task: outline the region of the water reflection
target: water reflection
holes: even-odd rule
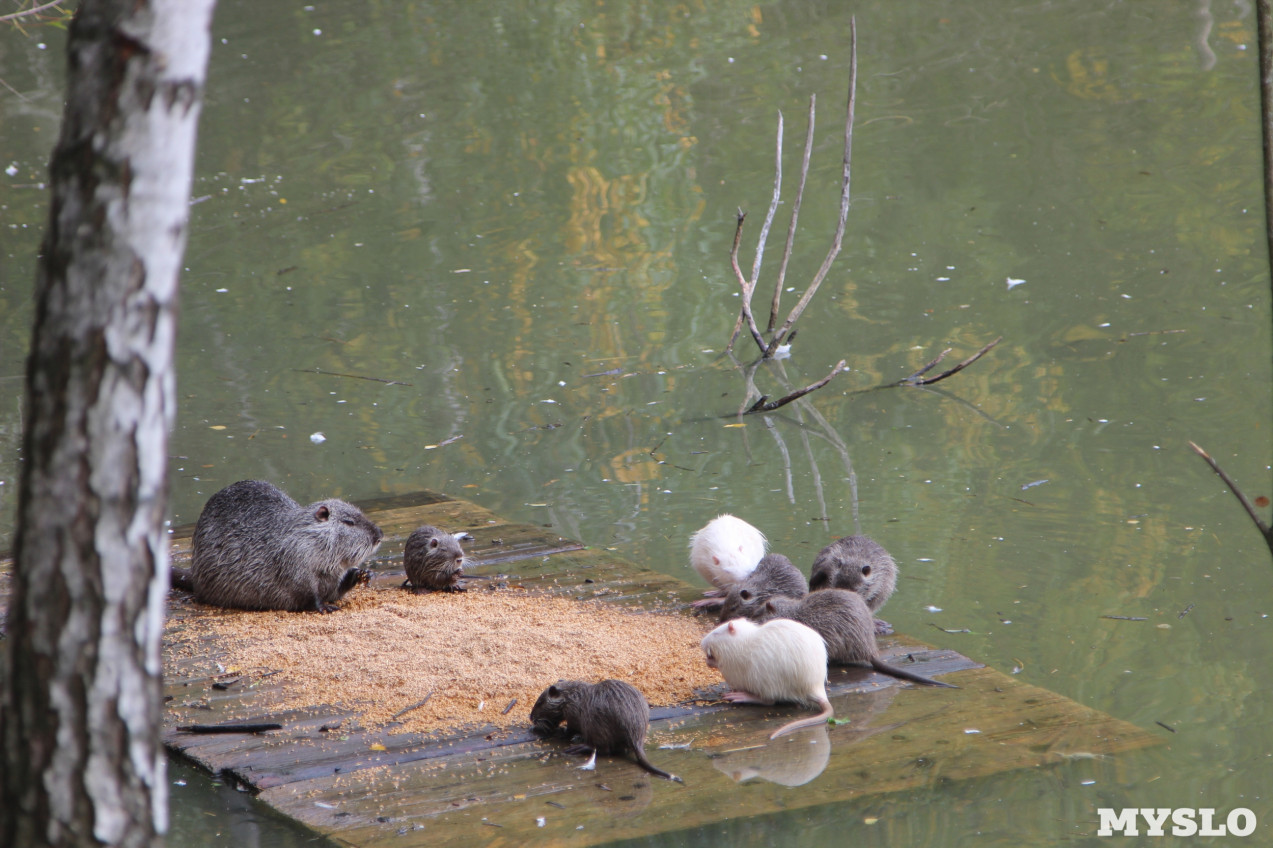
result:
[[[752,779],[759,779],[789,787],[799,786],[810,782],[822,773],[830,759],[830,740],[826,724],[800,730],[758,746],[724,751],[713,757],[713,766],[736,782],[742,783]]]
[[[824,724],[799,730],[774,740],[768,740],[766,732],[759,732],[707,749],[714,767],[739,784],[755,779],[790,787],[800,786],[815,780],[825,769],[830,759],[832,746],[828,725]],[[872,725],[887,709],[900,689],[895,686],[885,687],[852,693],[833,699],[836,713],[835,732],[838,755],[852,757],[852,745],[882,732],[893,729],[893,725]]]

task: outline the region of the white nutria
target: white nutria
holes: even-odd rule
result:
[[[755,568],[765,554],[767,545],[765,536],[757,529],[745,521],[729,514],[721,514],[690,536],[690,563],[697,573],[716,588],[704,593],[706,599],[694,603],[694,607],[710,607],[721,605],[718,600],[730,586],[746,578]]]
[[[760,625],[745,619],[735,619],[720,625],[704,637],[701,643],[709,667],[718,669],[731,689],[723,698],[734,703],[752,703],[771,705],[777,702],[794,702],[805,706],[822,708],[816,716],[790,722],[770,735],[773,739],[798,729],[823,723],[833,716],[833,708],[826,694],[827,651],[823,638],[808,626],[785,619],[775,619]]]

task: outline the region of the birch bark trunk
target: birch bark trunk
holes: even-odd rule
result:
[[[160,737],[162,702],[160,647],[169,563],[164,523],[167,498],[166,457],[175,404],[173,360],[178,272],[185,245],[196,130],[210,45],[211,0],[83,0],[68,31],[68,91],[60,134],[51,161],[51,210],[37,270],[35,325],[27,366],[25,418],[15,546],[15,568],[0,682],[0,732],[4,747],[0,783],[0,844],[18,846],[155,846],[167,827],[165,764]]]

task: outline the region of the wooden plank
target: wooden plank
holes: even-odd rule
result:
[[[930,785],[933,781],[963,780],[1010,770],[1056,764],[1074,756],[1108,756],[1156,743],[1155,736],[1046,691],[982,667],[948,677],[963,688],[957,691],[883,685],[832,697],[838,716],[851,719],[847,726],[818,727],[770,742],[768,734],[794,711],[775,708],[733,707],[653,725],[647,752],[652,762],[685,778],[685,786],[650,777],[626,759],[602,758],[592,772],[578,770],[579,759],[563,755],[556,743],[522,742],[487,751],[366,769],[354,779],[340,773],[268,788],[259,796],[281,811],[344,843],[370,848],[418,845],[423,835],[431,845],[514,844],[530,839],[564,845],[588,845],[710,824],[725,819],[835,803]],[[734,787],[739,779],[754,784],[744,793]]]
[[[231,693],[213,691],[211,681],[181,681],[183,699],[169,706],[170,720],[166,721],[165,743],[214,773],[226,773],[248,787],[259,790],[333,774],[348,775],[358,770],[454,756],[460,754],[476,756],[497,748],[533,741],[529,728],[497,729],[489,725],[432,734],[398,733],[393,726],[370,730],[362,729],[352,712],[329,705],[317,705],[302,711],[272,711],[268,695],[275,687]],[[910,666],[929,676],[980,667],[954,651],[938,651],[909,640],[893,638],[883,653],[888,660],[902,665],[909,654],[916,662]],[[865,692],[894,685],[894,680],[866,669],[832,669],[829,682],[829,693]],[[213,724],[229,722],[281,722],[285,727],[269,734],[203,735],[180,732],[175,727],[194,723]],[[655,724],[732,708],[710,702],[725,689],[722,684],[703,694],[705,703],[652,709],[652,720]],[[335,731],[321,731],[322,725],[341,724]]]

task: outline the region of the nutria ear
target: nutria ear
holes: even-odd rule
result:
[[[752,593],[748,590],[745,589],[740,591],[740,598],[745,601],[748,601],[752,599]]]
[[[556,685],[551,685],[548,690],[548,695],[555,697],[559,695],[560,691]]]
[[[865,576],[869,576],[872,567],[868,564],[864,564],[861,569],[861,573]]]
[[[330,509],[325,505],[321,505],[314,511],[314,518],[320,522],[326,522],[330,517]]]
[[[732,620],[727,623],[727,632],[731,634],[737,633],[736,632],[735,622],[736,621]]]
[[[429,549],[434,549],[438,546],[440,542],[438,537],[434,536],[435,537],[430,537],[428,545]]]

